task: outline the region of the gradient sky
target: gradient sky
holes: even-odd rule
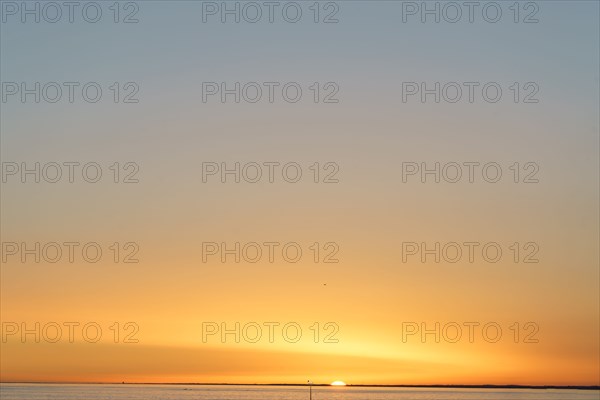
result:
[[[77,338],[74,343],[22,343],[16,335],[1,344],[0,369],[3,381],[35,381],[304,383],[309,378],[316,382],[431,384],[600,384],[599,307],[599,6],[597,1],[540,1],[537,24],[513,23],[510,13],[494,25],[477,17],[476,23],[420,23],[416,16],[403,23],[401,1],[339,1],[338,24],[314,24],[309,14],[298,23],[220,23],[215,17],[203,24],[201,1],[140,1],[137,24],[68,22],[23,24],[11,17],[1,25],[1,82],[99,82],[105,89],[114,82],[137,82],[139,103],[23,103],[13,99],[1,104],[1,162],[99,162],[107,174],[112,163],[136,162],[140,167],[137,184],[89,183],[23,184],[14,178],[1,185],[1,242],[100,242],[105,249],[113,242],[137,242],[139,263],[22,263],[13,257],[1,266],[1,319],[3,323],[96,322],[103,328],[103,339],[94,345]],[[202,103],[202,82],[298,81],[305,89],[314,82],[336,82],[340,87],[338,104],[311,103],[308,89],[299,103]],[[402,242],[471,242],[500,242],[505,251],[511,243],[537,242],[539,263],[514,263],[507,252],[500,262],[421,263],[416,256],[402,263]],[[202,162],[299,162],[307,177],[298,183],[223,184],[216,179],[202,183]],[[421,183],[417,178],[402,183],[402,162],[453,162],[499,162],[507,178],[498,183]],[[498,82],[505,90],[502,102],[402,103],[402,82]],[[300,262],[221,263],[216,256],[202,263],[202,242],[270,242],[299,242],[307,253]],[[218,339],[202,342],[202,322],[297,323],[304,329],[300,342],[221,343]],[[497,322],[504,331],[499,343],[487,343],[479,334],[472,343],[421,343],[418,336],[402,341],[403,322],[438,323]],[[314,162],[339,164],[338,184],[312,184],[308,168]],[[507,88],[514,82],[537,82],[538,104],[513,103]],[[313,243],[337,242],[339,264],[313,263],[307,249]],[[516,162],[539,164],[538,184],[512,183],[508,167]],[[339,343],[314,343],[309,327],[316,323],[337,323]],[[138,324],[137,343],[113,343],[109,325],[130,322]],[[514,343],[509,326],[536,322],[538,343]],[[305,13],[312,2],[301,2]],[[510,2],[501,2],[505,13]]]

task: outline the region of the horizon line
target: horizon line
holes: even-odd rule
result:
[[[478,389],[531,389],[546,390],[550,389],[567,390],[600,390],[600,385],[532,385],[510,384],[347,384],[344,386],[332,386],[337,388],[350,387],[368,387],[427,388],[455,388]],[[182,382],[128,382],[124,381],[118,382],[76,382],[54,381],[0,381],[0,384],[56,384],[73,385],[73,384],[86,385],[156,385],[223,386],[290,386],[305,387],[310,386],[329,387],[333,385],[326,383],[315,383],[311,384],[305,383],[228,383]]]

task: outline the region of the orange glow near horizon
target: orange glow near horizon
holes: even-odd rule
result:
[[[1,307],[4,339],[0,369],[2,381],[108,382],[305,383],[308,375],[317,383],[327,384],[342,378],[354,384],[463,384],[598,385],[598,327],[595,320],[587,318],[595,309],[565,307],[577,301],[589,305],[584,288],[593,286],[593,282],[580,282],[579,298],[545,297],[543,310],[528,291],[524,275],[535,272],[521,269],[522,281],[514,281],[510,272],[520,268],[506,264],[492,268],[481,266],[454,266],[447,269],[434,264],[408,265],[394,269],[382,254],[369,269],[382,275],[363,276],[360,261],[369,258],[353,245],[345,255],[358,261],[324,267],[308,263],[293,266],[260,264],[245,268],[214,263],[198,268],[182,267],[189,262],[182,258],[167,269],[149,263],[124,269],[113,265],[48,267],[32,263],[16,268],[2,267]],[[434,270],[447,287],[428,292],[410,282],[421,281]],[[93,321],[103,331],[97,343],[89,343],[82,335],[83,326]],[[546,285],[557,279],[576,281],[580,278],[556,268],[553,273],[537,279]],[[490,286],[473,286],[468,278],[475,270],[482,280],[496,282]],[[70,289],[66,296],[58,283],[65,278],[83,283]],[[55,335],[51,322],[62,326],[62,338],[56,343],[49,342]],[[74,343],[69,343],[68,322],[75,322]],[[40,343],[35,343],[34,326],[39,321]],[[514,290],[511,298],[503,293],[508,285]],[[262,336],[253,343],[258,325]],[[95,327],[90,326],[87,339],[95,334]],[[111,271],[109,275],[98,275],[92,271]],[[105,287],[112,290],[98,300]],[[503,331],[496,342],[497,326]],[[16,327],[9,322],[17,323],[18,332],[8,333]],[[460,340],[456,340],[458,327],[462,330]],[[303,332],[296,342],[297,327]],[[517,307],[519,314],[505,311]],[[138,328],[125,326],[132,321]],[[151,250],[159,245],[144,245]],[[115,327],[119,334],[115,344]]]

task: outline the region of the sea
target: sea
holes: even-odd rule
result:
[[[128,384],[23,384],[8,383],[0,385],[0,400],[193,400],[309,400],[309,388],[296,386],[245,386],[201,385],[160,385]],[[518,400],[600,400],[600,390],[527,389],[461,389],[439,388],[375,388],[353,387],[312,387],[312,400]]]

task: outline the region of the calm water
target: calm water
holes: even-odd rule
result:
[[[148,400],[176,400],[181,399],[220,400],[308,400],[308,389],[298,387],[259,387],[237,386],[191,386],[169,385],[59,385],[1,384],[0,389],[0,399],[5,400]],[[319,387],[313,389],[313,400],[477,400],[600,400],[600,391],[556,390],[505,390],[465,389],[359,388],[343,388]]]

